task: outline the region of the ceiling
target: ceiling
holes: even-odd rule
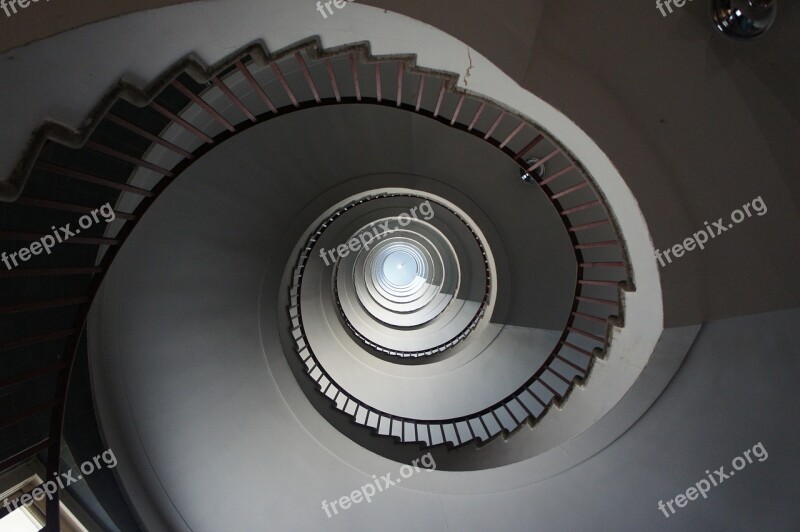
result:
[[[508,0],[490,3],[469,1],[460,3],[457,15],[446,5],[420,1],[394,2],[363,2],[423,20],[463,40],[529,90],[571,118],[595,140],[621,172],[643,211],[657,249],[667,249],[752,199],[762,195],[770,214],[739,226],[701,253],[694,253],[661,271],[665,297],[665,324],[678,325],[794,307],[800,300],[800,284],[783,282],[790,278],[800,257],[798,204],[800,187],[793,178],[800,170],[794,147],[800,135],[800,105],[797,101],[797,56],[800,7],[784,2],[775,28],[760,40],[744,44],[727,40],[712,31],[703,1],[685,5],[677,14],[664,19],[653,6],[641,4],[625,7],[624,31],[608,31],[620,25],[620,11],[589,0],[524,2]],[[25,24],[20,17],[4,36],[6,48],[132,9],[132,3],[120,2],[101,9],[70,9],[65,1],[36,10],[37,24]],[[565,31],[580,37],[564,40]],[[494,32],[484,31],[489,19]],[[464,74],[470,66],[465,52]],[[333,16],[325,24],[337,24]]]

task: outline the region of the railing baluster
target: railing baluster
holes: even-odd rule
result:
[[[521,121],[519,125],[507,136],[499,146],[500,149],[502,149],[512,140],[516,137],[516,136],[526,125],[525,121]]]
[[[14,203],[16,204],[43,208],[68,212],[75,212],[88,214],[98,210],[87,206],[77,205],[54,201],[28,197],[21,197]],[[133,214],[115,211],[115,216],[120,219],[131,220],[137,219]]]
[[[153,171],[164,176],[170,177],[173,175],[171,171],[154,164],[148,162],[126,154],[93,141],[87,141],[85,146],[91,150],[124,162]]]
[[[586,302],[600,304],[608,305],[609,306],[618,307],[619,303],[616,301],[597,298],[588,297],[584,296],[577,296],[575,300]]]
[[[527,172],[533,172],[555,156],[561,153],[561,148],[557,148],[527,169]]]
[[[588,357],[591,358],[594,356],[592,353],[573,344],[565,341],[560,342],[560,344],[564,346]]]
[[[440,111],[444,96],[446,88],[446,83],[444,79],[442,79],[441,87],[439,93],[438,97],[433,116],[434,118],[438,116]]]
[[[454,114],[450,122],[450,126],[454,125],[459,115],[466,97],[466,95],[462,94],[459,99],[455,109]]]
[[[356,97],[357,101],[361,101],[361,92],[358,73],[357,67],[354,55],[351,53],[349,56],[351,67],[351,71],[353,79],[355,91],[356,91]]]
[[[586,203],[561,211],[560,215],[565,216],[571,214],[597,206],[601,205],[600,200],[595,200],[590,202]]]
[[[564,196],[565,196],[582,189],[588,186],[589,183],[586,181],[582,182],[569,188],[561,192],[555,194],[550,197],[554,200]]]
[[[379,104],[382,100],[382,86],[381,75],[380,62],[374,64],[376,92],[377,101]]]
[[[105,116],[105,119],[138,135],[141,137],[158,144],[184,157],[191,160],[195,157],[189,152],[172,143],[133,124],[113,114],[110,113]]]
[[[250,70],[241,61],[237,61],[236,64],[237,68],[242,74],[256,93],[269,108],[273,114],[278,114],[278,110],[266,93],[257,81]]]
[[[41,451],[48,448],[50,441],[49,439],[45,439],[31,446],[24,450],[17,453],[4,461],[0,462],[0,471],[4,471],[9,468],[22,462],[34,456]]]
[[[415,109],[416,113],[420,111],[421,105],[425,84],[426,75],[423,72],[420,76],[420,80],[418,88],[418,92]]]
[[[256,117],[252,113],[224,82],[216,76],[213,76],[212,81],[217,88],[226,95],[231,102],[253,123],[257,121]]]
[[[208,144],[214,144],[214,140],[209,136],[182,118],[173,113],[154,101],[150,103],[150,107],[155,110],[163,116],[187,130]]]
[[[337,102],[341,102],[341,96],[332,66],[330,59],[326,59],[325,62],[326,69],[328,74],[335,97]]]
[[[516,153],[513,160],[519,160],[526,154],[543,140],[544,140],[544,135],[539,134],[531,141],[517,153]]]
[[[560,355],[556,355],[556,358],[560,360],[574,369],[582,373],[583,374],[585,373],[585,369],[584,369],[565,358]]]
[[[625,268],[625,262],[584,262],[579,264],[579,267],[584,268]]]
[[[500,114],[486,133],[483,138],[485,140],[489,139],[499,125],[502,120],[506,115],[506,111],[502,111]]]
[[[604,345],[605,343],[605,338],[601,337],[580,329],[575,328],[570,326],[566,329],[577,334],[593,340],[598,342]]]
[[[476,124],[479,118],[482,114],[486,106],[486,102],[482,102],[475,114],[467,129],[468,131],[472,131],[472,130]]]
[[[43,277],[52,276],[75,275],[89,275],[104,272],[103,268],[99,267],[78,267],[76,268],[49,268],[27,269],[18,269],[7,271],[0,270],[0,278],[27,277]]]
[[[544,186],[548,184],[559,177],[566,174],[575,169],[574,165],[570,164],[570,165],[563,169],[548,177],[540,182],[540,186]]]
[[[397,83],[397,87],[396,106],[399,107],[402,105],[403,81],[404,75],[404,66],[402,61],[398,62]]]
[[[232,132],[236,131],[235,127],[200,96],[190,90],[176,79],[172,81],[171,85],[204,110],[215,120],[225,128]]]
[[[548,371],[553,374],[562,381],[569,386],[570,385],[572,385],[572,382],[553,369],[552,367],[548,367],[547,370]]]
[[[0,240],[25,241],[34,241],[39,240],[43,237],[48,236],[53,236],[49,233],[20,232],[14,231],[0,231]],[[95,245],[108,245],[115,246],[119,244],[119,240],[109,238],[91,237],[81,237],[73,236],[62,242],[68,244]]]
[[[123,191],[147,197],[153,197],[155,194],[151,191],[102,178],[83,172],[70,169],[42,161],[37,161],[34,166],[37,169],[80,180],[98,185]]]
[[[574,246],[575,249],[587,249],[603,247],[613,247],[618,245],[618,241],[614,240],[610,240],[606,241],[603,241],[587,243],[582,243]]]
[[[296,51],[294,56],[303,73],[307,83],[311,91],[316,103],[322,103],[317,89],[309,70],[305,61],[299,51]]]

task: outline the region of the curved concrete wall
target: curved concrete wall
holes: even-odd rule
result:
[[[184,179],[184,187],[172,187],[147,216],[123,250],[95,308],[90,329],[99,416],[109,443],[119,447],[128,460],[119,470],[125,488],[147,527],[197,527],[199,522],[220,525],[227,514],[203,507],[198,501],[204,485],[214,481],[226,493],[235,493],[235,483],[258,484],[279,462],[287,475],[296,468],[307,472],[313,458],[327,490],[339,490],[366,471],[398,468],[397,463],[373,456],[340,435],[333,435],[319,416],[310,423],[327,434],[319,440],[307,438],[308,416],[298,422],[278,387],[266,385],[268,372],[258,370],[264,356],[257,347],[260,336],[248,328],[248,316],[257,309],[252,293],[257,272],[252,266],[266,260],[277,235],[272,227],[251,235],[240,228],[259,226],[259,212],[238,208],[236,219],[225,218],[223,206],[261,199],[266,206],[271,199],[248,184],[233,193],[217,178],[205,186]],[[592,173],[609,196],[626,238],[639,290],[626,296],[629,319],[626,329],[614,332],[616,354],[609,357],[606,374],[623,378],[609,386],[587,387],[584,400],[592,409],[565,409],[552,429],[559,436],[545,439],[552,447],[585,430],[611,409],[643,370],[661,331],[660,291],[649,238],[637,205],[609,161],[583,133],[550,107],[519,88],[478,55],[474,56],[469,88],[499,100],[532,117],[559,138]],[[557,452],[548,459],[516,468],[473,474],[467,485],[484,492],[528,485],[549,468],[551,473],[577,463]],[[402,42],[420,53],[420,64],[447,70],[462,59],[462,45],[398,17],[393,22],[418,28],[415,43]],[[300,512],[308,497],[277,496],[286,486],[271,485],[274,501],[242,517],[242,527],[252,524],[290,507]],[[373,43],[375,53],[399,52],[398,44],[384,34],[383,14],[370,9],[357,12],[366,27],[382,30]],[[431,473],[436,492],[460,491],[465,485],[458,473]],[[207,464],[218,472],[216,477],[189,467],[203,456],[215,458]],[[236,274],[223,291],[211,265]],[[228,434],[236,434],[236,450],[221,450]],[[337,454],[319,453],[317,440]],[[269,20],[277,28],[291,27],[288,21]],[[262,336],[259,340],[270,353],[272,339]],[[345,459],[347,474],[332,464]],[[262,459],[266,448],[278,462]],[[233,511],[246,502],[228,500]],[[579,461],[598,451],[596,443]],[[190,208],[188,194],[195,195],[196,206]],[[219,174],[231,171],[231,167],[217,166]],[[185,214],[203,212],[199,220]],[[113,302],[128,301],[122,308]]]

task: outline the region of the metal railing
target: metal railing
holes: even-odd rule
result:
[[[92,302],[107,271],[138,221],[158,197],[185,170],[215,146],[259,123],[316,106],[358,103],[389,106],[416,113],[485,140],[531,172],[542,164],[563,166],[537,183],[547,193],[569,232],[579,267],[571,315],[558,345],[540,371],[504,401],[471,417],[424,424],[377,411],[340,391],[308,353],[308,373],[339,408],[379,434],[392,435],[404,441],[459,445],[475,439],[485,440],[517,428],[523,421],[540,419],[549,404],[563,400],[573,385],[587,376],[593,359],[608,347],[609,316],[622,317],[619,288],[629,279],[628,263],[616,225],[596,188],[565,149],[516,114],[455,87],[456,76],[418,68],[413,57],[373,58],[364,44],[325,52],[314,39],[277,56],[271,56],[259,45],[245,48],[210,69],[188,60],[156,82],[146,94],[124,84],[101,102],[80,134],[50,123],[39,129],[14,182],[25,184],[17,201],[0,206],[0,242],[28,242],[51,226],[74,221],[71,216],[91,210],[96,199],[115,204],[135,198],[135,209],[116,213],[121,226],[111,239],[103,233],[87,234],[24,267],[0,271],[0,282],[5,289],[0,312],[6,322],[0,337],[0,356],[4,370],[0,377],[0,394],[17,394],[23,385],[51,391],[18,411],[0,413],[0,431],[40,416],[47,417],[47,433],[38,435],[0,462],[0,472],[47,450],[48,476],[57,472],[69,377]],[[226,117],[203,96],[217,88],[239,113],[237,118]],[[167,169],[149,160],[151,148],[158,146],[175,155],[179,161]],[[536,165],[526,168],[525,157],[542,142],[552,148]],[[163,137],[166,130],[177,127],[191,133],[193,143],[178,143]],[[48,503],[48,529],[58,530],[58,495]],[[192,122],[187,111],[199,110],[211,118],[215,129]],[[138,172],[147,172],[154,185],[147,187],[133,186],[129,179]],[[42,328],[41,323],[59,323],[54,329]],[[21,228],[20,219],[31,224]]]

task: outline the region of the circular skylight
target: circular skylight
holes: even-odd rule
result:
[[[384,285],[384,288],[389,288],[400,289],[407,288],[417,280],[425,280],[419,276],[420,265],[416,259],[409,250],[410,246],[406,244],[402,244],[399,248],[388,253],[382,260],[382,275],[378,282]]]

